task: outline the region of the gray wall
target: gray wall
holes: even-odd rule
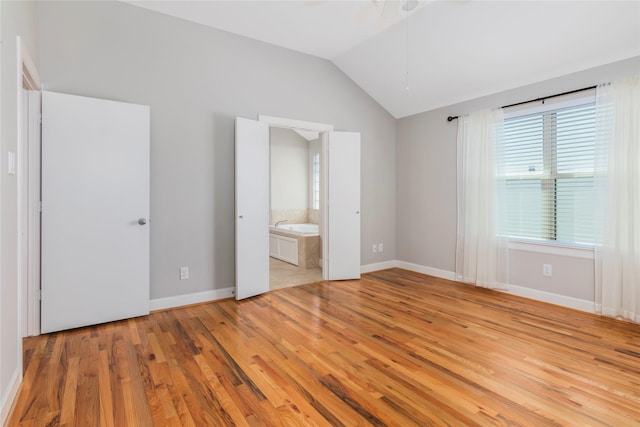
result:
[[[497,94],[399,119],[397,126],[397,243],[397,260],[451,272],[455,270],[456,221],[457,215],[456,186],[456,143],[457,121],[447,122],[447,116],[469,113],[480,109],[500,106],[594,85],[612,80],[619,76],[640,71],[640,57],[615,63]],[[594,292],[593,263],[590,259],[536,253],[520,250],[512,250],[510,260],[511,284],[581,299],[593,301]],[[553,264],[553,277],[542,276],[542,263]]]
[[[362,135],[362,264],[395,259],[396,121],[330,62],[117,2],[43,2],[39,4],[40,70],[45,90],[151,105],[151,298],[157,298],[228,287],[234,285],[234,117],[241,116],[255,119],[260,114],[331,124],[338,130],[360,131]],[[385,242],[385,253],[375,255],[365,249],[373,242]],[[191,277],[188,281],[178,281],[178,267],[190,265]]]
[[[22,368],[20,363],[22,348],[19,328],[20,324],[19,317],[20,313],[17,259],[17,175],[7,175],[7,151],[18,152],[17,139],[18,135],[17,114],[18,69],[16,36],[21,36],[23,42],[36,63],[38,56],[36,9],[35,3],[27,2],[12,2],[2,1],[0,5],[1,23],[1,94],[0,197],[0,234],[1,238],[0,263],[0,410],[8,409],[6,400],[12,381],[18,378]]]

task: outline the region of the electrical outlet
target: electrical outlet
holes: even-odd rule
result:
[[[383,243],[379,243],[378,246],[378,252],[383,252]]]
[[[180,280],[184,280],[189,279],[189,267],[185,266],[179,268],[181,269],[179,270],[180,274]]]
[[[378,252],[378,248],[376,244],[373,244],[372,247],[372,251],[373,253],[377,253]]]
[[[551,277],[552,275],[552,265],[550,264],[543,264],[543,275],[546,276]]]

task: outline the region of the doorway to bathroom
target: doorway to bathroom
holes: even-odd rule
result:
[[[320,153],[321,149],[320,132],[271,126],[269,131],[270,149],[270,200],[269,257],[269,289],[273,290],[322,280],[322,240],[320,232],[320,204],[321,200],[320,177]]]
[[[271,128],[282,128],[318,132],[320,142],[319,169],[320,182],[319,193],[319,205],[320,219],[317,227],[320,240],[321,258],[317,260],[321,267],[322,280],[339,280],[358,279],[360,275],[360,134],[356,132],[332,131],[334,126],[260,115],[258,120],[237,117],[235,128],[235,184],[236,284],[234,293],[237,300],[251,297],[269,291],[269,269],[271,234],[279,235],[277,251],[279,258],[298,256],[298,263],[306,261],[306,256],[298,254],[298,247],[308,244],[302,240],[296,248],[292,242],[300,237],[281,236],[282,230],[291,219],[280,223],[271,221],[270,180],[270,149],[269,136]],[[305,234],[310,223],[301,223],[289,231]]]

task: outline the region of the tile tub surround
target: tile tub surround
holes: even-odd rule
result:
[[[308,223],[308,209],[272,209],[271,212],[271,219],[270,224],[275,224],[278,222],[286,220],[287,223],[293,224],[297,224]]]
[[[288,232],[287,230],[275,229],[269,229],[270,234],[274,234],[297,239],[298,245],[298,266],[301,268],[314,268],[319,266],[320,252],[321,245],[320,244],[320,235],[309,236],[305,236]]]
[[[320,222],[320,210],[318,209],[308,209],[308,223],[317,224],[321,223]]]

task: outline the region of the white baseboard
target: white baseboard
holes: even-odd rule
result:
[[[502,292],[523,297],[556,305],[581,311],[591,313],[595,313],[595,303],[592,301],[584,300],[576,298],[533,289],[516,285],[509,285],[507,290],[497,290]],[[429,275],[453,281],[455,281],[455,272],[399,261],[396,261],[396,267]]]
[[[507,290],[498,290],[498,291],[531,299],[548,303],[585,312],[591,313],[595,313],[595,303],[592,301],[584,300],[572,297],[552,293],[524,287],[515,285],[509,285]]]
[[[178,307],[193,304],[218,300],[233,297],[234,287],[229,287],[225,288],[187,294],[155,299],[150,300],[150,310],[152,311]]]
[[[432,276],[448,280],[455,281],[455,273],[453,272],[436,268],[419,265],[402,261],[396,261],[396,267]]]
[[[0,426],[4,426],[11,409],[14,400],[16,396],[20,386],[22,380],[21,371],[21,367],[18,367],[14,372],[14,373],[9,384],[7,393],[3,396],[0,405]]]
[[[397,265],[397,261],[395,260],[389,260],[391,261],[387,261],[376,263],[364,265],[361,266],[361,273],[367,273],[391,268],[395,268]]]

